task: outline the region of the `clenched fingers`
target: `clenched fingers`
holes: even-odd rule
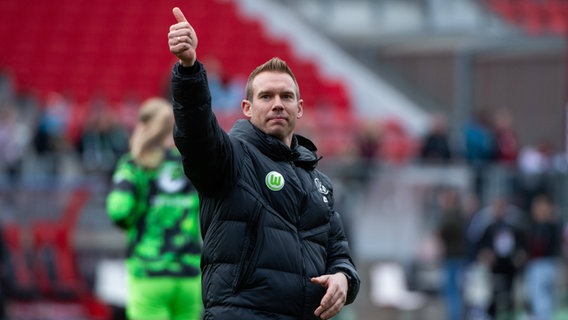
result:
[[[321,302],[319,307],[315,310],[314,314],[322,319],[329,319],[337,315],[344,305],[346,300],[346,297],[341,290],[329,290],[328,291],[324,296]]]
[[[178,53],[188,49],[191,47],[196,47],[195,42],[191,36],[185,33],[175,32],[174,33],[170,32],[168,35],[168,43],[173,54],[174,53]]]
[[[325,275],[312,278],[310,282],[320,285],[326,289],[326,292],[322,299],[318,308],[314,312],[314,314],[321,319],[329,319],[336,315],[343,307],[345,305],[347,292],[348,288],[347,279],[345,275],[341,273],[337,273],[332,275]]]
[[[179,8],[175,7],[173,10],[173,14],[177,22],[171,26],[168,35],[168,43],[170,51],[175,55],[183,62],[187,62],[190,66],[196,58],[195,51],[197,49],[198,39],[195,30],[187,20],[182,12]]]
[[[192,27],[186,22],[181,22],[171,26],[168,35],[169,46],[175,46],[179,44],[187,44],[196,48],[196,41],[197,37]],[[187,49],[187,45],[183,46]]]

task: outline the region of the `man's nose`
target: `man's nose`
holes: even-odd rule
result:
[[[274,99],[274,102],[272,108],[275,109],[283,109],[283,100],[278,96],[277,95]]]

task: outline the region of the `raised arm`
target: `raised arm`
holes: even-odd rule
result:
[[[204,195],[223,192],[226,186],[231,186],[238,172],[237,158],[241,150],[236,142],[232,141],[223,129],[219,125],[211,107],[211,97],[205,68],[197,58],[196,50],[197,46],[197,35],[194,29],[189,23],[179,8],[173,8],[173,14],[177,22],[171,26],[168,35],[168,42],[170,50],[180,61],[173,66],[171,84],[175,122],[174,133],[174,138],[176,146],[182,155],[185,172],[199,192]]]

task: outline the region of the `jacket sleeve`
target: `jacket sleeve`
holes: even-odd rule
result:
[[[123,156],[119,161],[113,174],[111,188],[106,198],[106,210],[109,217],[114,224],[122,229],[127,229],[135,223],[136,217],[138,211],[136,207],[141,204],[137,203],[136,176],[135,167],[128,161],[128,157]]]
[[[235,147],[238,143],[232,142],[228,135],[219,125],[211,107],[211,99],[205,67],[197,60],[195,65],[189,68],[182,67],[179,62],[174,65],[172,72],[172,93],[175,122],[174,133],[174,138],[176,146],[182,155],[184,171],[199,192],[205,195],[210,195],[221,191],[234,183],[237,171],[235,161],[238,157],[233,154]]]
[[[357,271],[352,259],[348,243],[339,214],[337,212],[333,212],[330,222],[330,241],[328,247],[328,262],[327,273],[330,274],[341,272],[345,274],[348,280],[349,287],[347,297],[346,304],[352,303],[355,299],[358,293],[360,285],[360,279]]]

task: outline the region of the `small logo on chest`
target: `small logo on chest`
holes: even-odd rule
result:
[[[323,202],[327,204],[328,203],[329,203],[328,197],[329,191],[323,184],[319,178],[314,178],[314,181],[317,191],[323,195],[322,198]]]
[[[319,178],[314,178],[314,182],[317,189],[321,194],[326,195],[330,192],[329,191],[322,183]]]
[[[284,177],[280,173],[275,171],[271,171],[266,175],[265,180],[266,185],[269,189],[273,191],[277,191],[281,190],[284,186],[285,182]]]

